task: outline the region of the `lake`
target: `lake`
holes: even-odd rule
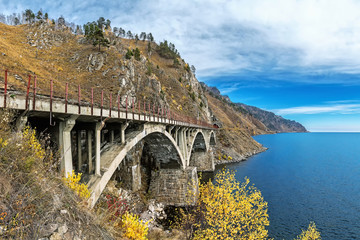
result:
[[[246,175],[254,185],[260,190],[268,204],[270,224],[269,228],[269,236],[278,239],[293,239],[301,233],[301,229],[306,229],[310,221],[314,221],[321,233],[322,239],[346,240],[351,239],[360,239],[360,133],[282,133],[284,134],[264,135],[257,136],[253,138],[269,149],[265,152],[254,156],[243,162],[227,165],[228,169],[236,170],[236,178],[242,181]],[[217,171],[221,169],[223,165],[217,166]]]

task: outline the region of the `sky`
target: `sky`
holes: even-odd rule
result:
[[[232,0],[223,1],[217,0],[196,1],[180,0],[129,0],[99,1],[89,0],[85,1],[69,0],[56,1],[42,0],[23,1],[15,0],[9,1],[0,0],[0,12],[6,15],[21,12],[29,8],[35,11],[42,10],[49,13],[49,18],[58,18],[61,14],[69,22],[83,24],[97,19],[102,16],[111,20],[111,27],[121,27],[134,33],[151,32],[157,42],[167,40],[173,43],[186,61],[195,66],[198,80],[217,87],[222,93],[228,95],[233,102],[240,102],[274,112],[286,118],[301,122],[309,131],[342,132],[360,131],[360,1],[354,0]]]

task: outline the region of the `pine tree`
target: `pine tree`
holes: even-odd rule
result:
[[[102,26],[104,25],[99,24],[99,19],[98,22],[86,23],[88,24],[84,25],[84,29],[86,38],[91,41],[94,46],[99,46],[99,51],[101,50],[101,46],[109,46],[109,40],[104,37],[103,31],[99,26],[103,27]]]
[[[140,37],[141,40],[144,41],[146,40],[146,33],[145,32],[141,32]]]

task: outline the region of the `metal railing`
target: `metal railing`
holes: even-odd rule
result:
[[[50,105],[50,123],[52,126],[52,109],[54,100],[61,101],[65,104],[64,113],[68,113],[68,104],[78,105],[78,113],[81,114],[81,108],[85,106],[91,108],[91,115],[93,115],[95,107],[100,108],[100,117],[112,117],[112,109],[118,112],[118,118],[120,118],[120,111],[125,113],[125,119],[140,120],[140,116],[143,115],[145,120],[147,116],[157,122],[161,122],[166,118],[171,124],[178,125],[194,125],[205,128],[216,128],[216,126],[201,120],[179,114],[173,111],[168,107],[148,101],[138,99],[135,101],[133,97],[123,96],[116,94],[114,99],[112,92],[105,91],[97,87],[87,87],[69,82],[41,79],[35,75],[27,74],[21,74],[0,68],[3,73],[4,78],[0,77],[0,87],[3,91],[4,101],[4,106],[6,109],[8,99],[10,94],[22,95],[25,96],[25,110],[36,110],[36,101],[39,99],[49,101]],[[103,109],[108,109],[109,116],[103,116]],[[29,106],[30,100],[32,98],[32,106]],[[135,115],[138,115],[138,119],[135,119]]]

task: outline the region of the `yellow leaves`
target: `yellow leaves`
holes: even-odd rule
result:
[[[28,148],[32,150],[33,154],[37,157],[41,159],[45,156],[45,151],[42,147],[40,143],[37,139],[36,136],[36,132],[33,130],[28,126],[26,126],[23,130],[22,134],[23,138],[25,141],[23,148]]]
[[[83,183],[80,184],[79,182],[81,179],[82,173],[75,174],[74,169],[71,174],[69,172],[67,178],[64,177],[63,180],[66,185],[80,196],[81,198],[86,199],[90,197],[90,192],[88,189],[87,185]]]
[[[62,67],[58,67],[57,70],[59,72],[63,71],[63,68]]]
[[[250,181],[246,178],[242,184],[235,179],[235,174],[227,170],[223,170],[215,176],[215,183],[210,182],[206,183],[199,183],[199,190],[200,193],[198,201],[199,208],[204,215],[204,222],[194,224],[197,229],[194,235],[194,239],[267,239],[267,230],[264,228],[269,225],[267,210],[267,204],[264,200],[260,192],[254,186],[250,185]]]
[[[147,239],[148,227],[148,222],[143,222],[143,220],[139,220],[138,216],[134,214],[127,212],[123,215],[122,222],[123,226],[125,230],[125,236],[130,239],[135,240],[145,240]]]
[[[311,222],[309,225],[308,229],[305,231],[303,230],[301,234],[295,239],[297,240],[321,240],[321,237],[319,232],[317,231],[316,226],[314,222]]]
[[[8,145],[8,141],[6,139],[0,138],[0,148],[4,148]]]

